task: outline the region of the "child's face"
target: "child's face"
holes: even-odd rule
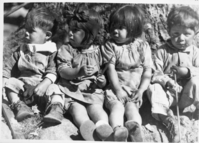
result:
[[[33,28],[35,29],[26,29],[26,39],[28,39],[30,44],[44,44],[46,41],[46,32],[44,32],[41,28],[37,27]]]
[[[195,31],[190,28],[188,28],[184,26],[178,25],[174,25],[176,26],[172,26],[170,30],[171,41],[174,47],[177,47],[175,48],[183,50],[185,49],[191,45],[195,35]]]
[[[116,43],[120,44],[125,43],[131,39],[127,37],[127,35],[128,33],[126,28],[114,28],[111,33],[110,33],[112,38],[113,38]]]
[[[69,37],[70,42],[73,47],[82,47],[82,44],[81,44],[85,36],[85,32],[81,29],[74,29],[76,30],[72,29],[74,30],[70,30]]]

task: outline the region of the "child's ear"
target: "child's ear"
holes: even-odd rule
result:
[[[48,31],[46,33],[46,40],[49,40],[52,36],[52,32]]]

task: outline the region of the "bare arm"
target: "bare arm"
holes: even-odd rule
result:
[[[60,76],[65,79],[69,79],[67,80],[72,79],[79,77],[79,74],[80,68],[74,68],[67,67],[63,68],[60,70],[59,71]]]
[[[126,99],[128,96],[126,92],[124,91],[120,85],[117,73],[115,69],[115,66],[113,64],[109,64],[107,70],[108,79],[109,79],[112,89],[116,96],[117,96],[118,100],[124,103],[126,103],[124,102],[128,99]]]
[[[141,80],[141,82],[139,88],[138,88],[141,93],[142,93],[147,89],[149,85],[151,80],[152,72],[150,68],[148,68],[144,70],[143,73]]]

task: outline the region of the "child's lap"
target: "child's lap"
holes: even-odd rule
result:
[[[96,89],[94,93],[90,93],[80,92],[78,89],[78,92],[72,91],[71,91],[66,87],[61,86],[56,84],[51,84],[48,89],[46,93],[47,96],[49,97],[55,95],[61,95],[65,101],[64,102],[65,109],[68,110],[72,103],[78,103],[84,105],[84,106],[93,104],[97,104],[103,106],[104,100],[104,93],[101,89],[97,90]],[[74,99],[74,97],[76,94],[77,96]]]

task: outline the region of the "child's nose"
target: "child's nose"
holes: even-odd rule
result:
[[[118,34],[118,30],[116,28],[113,32],[114,34]]]
[[[26,32],[25,35],[26,38],[29,38],[29,34],[30,36],[29,32]]]
[[[179,38],[180,40],[184,40],[185,39],[185,35],[184,34],[180,34]]]
[[[69,33],[69,34],[70,39],[73,35],[73,32],[71,30]]]

